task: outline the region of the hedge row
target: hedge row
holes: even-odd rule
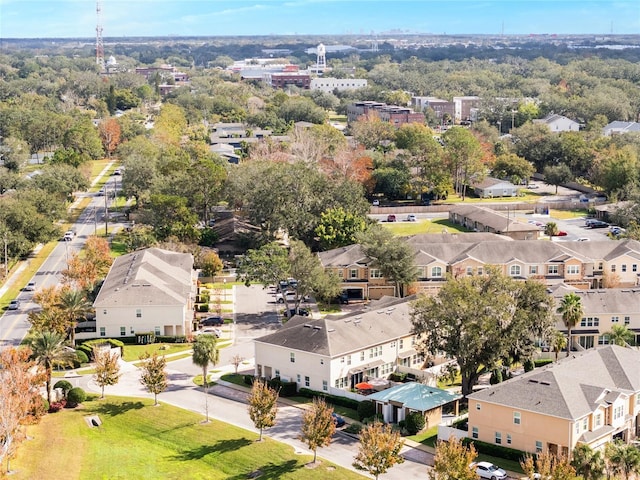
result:
[[[357,410],[359,402],[353,399],[328,394],[324,392],[315,391],[307,388],[300,388],[298,392],[299,395],[309,398],[319,397],[324,399],[327,403]]]
[[[283,382],[279,377],[275,377],[267,381],[265,377],[261,377],[260,379],[267,382],[267,385],[271,388],[279,392],[279,397],[291,397],[297,395],[297,386],[296,382]],[[247,374],[243,376],[243,382],[247,385],[251,387],[258,377],[254,377],[253,375]]]
[[[477,452],[484,454],[518,462],[520,462],[527,455],[522,451],[498,445],[480,441],[467,437],[462,440],[463,445],[468,446],[469,444],[473,444]]]
[[[534,362],[536,368],[542,367],[551,363],[553,363],[553,359],[549,358],[539,358],[541,359],[536,359]]]
[[[108,338],[100,339],[89,340],[82,343],[77,349],[78,350],[84,352],[88,358],[93,358],[93,348],[107,343],[113,348],[120,348],[121,354],[123,356],[124,348],[124,343],[120,340]]]

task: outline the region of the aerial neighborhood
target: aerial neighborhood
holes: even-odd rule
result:
[[[20,478],[60,478],[71,458],[49,459],[41,441],[54,431],[70,432],[65,449],[80,453],[66,478],[178,478],[168,472],[181,471],[194,478],[365,478],[506,479],[640,478],[640,87],[638,37],[574,36],[553,38],[366,36],[200,40],[195,37],[104,42],[99,22],[95,47],[76,42],[7,39],[0,52],[0,340],[0,465]],[[110,461],[91,453],[116,444],[113,429],[132,435],[122,439],[149,472],[140,476],[116,447]],[[179,423],[189,430],[181,438],[175,431]],[[141,441],[130,432],[149,432]]]

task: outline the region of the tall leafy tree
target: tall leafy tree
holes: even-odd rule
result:
[[[588,444],[579,444],[573,449],[571,464],[574,468],[577,474],[582,476],[586,480],[598,480],[602,477],[605,466],[602,451],[598,450],[593,450]]]
[[[582,318],[583,314],[583,309],[581,299],[577,294],[570,292],[563,297],[557,310],[559,314],[561,314],[563,322],[567,330],[567,339],[568,337],[567,347],[568,353],[573,346],[572,330]]]
[[[206,334],[204,335],[199,335],[193,345],[193,351],[192,360],[194,364],[202,368],[203,383],[205,398],[205,410],[206,422],[209,423],[208,402],[208,394],[209,382],[207,372],[210,365],[216,366],[219,361],[219,351],[216,342],[216,336]]]
[[[93,354],[95,367],[95,371],[93,378],[97,385],[101,387],[101,398],[104,398],[104,390],[105,386],[111,386],[118,383],[120,376],[120,367],[118,363],[119,356],[117,352],[113,352],[97,348],[94,348]]]
[[[456,191],[464,201],[466,194],[466,186],[474,182],[481,181],[484,176],[484,172],[485,168],[481,161],[483,156],[483,152],[480,143],[474,135],[467,129],[460,127],[453,127],[446,131],[442,136],[445,146],[445,157],[454,181],[454,186]]]
[[[552,300],[547,293],[544,284],[532,280],[518,282],[500,273],[497,269],[489,268],[486,276],[474,276],[450,277],[435,297],[422,296],[415,302],[411,314],[414,332],[418,337],[420,347],[431,354],[444,353],[457,360],[462,378],[462,395],[470,394],[480,375],[485,371],[490,371],[513,359],[521,361],[531,358],[535,351],[536,338],[547,338],[552,324]]]
[[[32,356],[37,364],[43,368],[45,373],[45,381],[47,400],[50,404],[51,394],[51,380],[53,367],[58,364],[63,365],[72,364],[75,358],[75,353],[65,345],[65,336],[57,333],[44,331],[40,332],[29,340],[29,345],[32,351]]]
[[[103,147],[109,157],[111,157],[121,141],[121,130],[119,122],[114,118],[103,121],[99,126],[99,132]]]
[[[271,242],[257,249],[250,249],[241,260],[238,269],[238,277],[248,285],[253,281],[259,282],[266,288],[272,285],[277,285],[279,281],[290,277],[290,265],[287,251],[283,246],[276,242]]]
[[[362,246],[364,254],[371,260],[370,267],[379,269],[384,277],[385,277],[395,284],[396,292],[400,297],[404,297],[404,287],[415,281],[417,277],[417,272],[414,262],[414,252],[402,238],[394,236],[388,229],[378,225],[372,225],[369,229],[358,235],[358,239]]]
[[[362,232],[366,229],[366,217],[357,215],[347,211],[341,207],[337,207],[326,211],[321,214],[320,223],[316,228],[315,232],[319,239],[320,245],[323,250],[327,250],[353,244],[357,241],[356,237],[357,233]]]
[[[400,452],[404,444],[404,442],[399,432],[393,430],[391,425],[375,422],[364,427],[361,431],[359,436],[360,442],[359,450],[354,460],[353,465],[357,470],[365,471],[377,479],[395,465],[405,462]]]
[[[563,163],[555,165],[549,165],[545,167],[543,171],[544,179],[545,183],[555,186],[555,192],[557,195],[558,186],[565,184],[572,180],[574,178],[573,174],[567,165]]]
[[[95,236],[90,236],[86,242],[81,253],[72,253],[67,269],[63,270],[63,282],[67,284],[72,284],[80,290],[86,293],[93,291],[98,281],[105,278],[113,261],[110,252],[109,242],[106,239]]]
[[[533,480],[537,478],[541,478],[559,480],[574,480],[576,473],[574,468],[570,463],[568,457],[559,457],[547,452],[536,454],[535,460],[532,455],[527,455],[520,463],[523,470],[529,479]]]
[[[429,475],[430,480],[479,480],[479,477],[474,468],[468,468],[475,460],[477,456],[475,448],[472,444],[467,447],[453,435],[448,441],[438,441],[435,454],[433,471]]]
[[[302,423],[302,430],[300,440],[306,443],[308,447],[312,450],[314,454],[313,463],[316,463],[317,457],[317,449],[329,445],[336,428],[332,415],[333,409],[321,398],[315,397],[310,407],[303,412]]]
[[[253,384],[248,399],[248,405],[249,415],[256,428],[259,429],[259,440],[262,440],[263,429],[271,427],[275,425],[277,410],[277,406],[278,392],[267,385],[266,381],[260,379],[256,379]]]
[[[154,393],[154,406],[158,405],[157,395],[165,391],[168,386],[166,367],[166,358],[163,356],[158,356],[155,352],[150,356],[147,352],[139,358],[142,362],[141,369],[141,375],[140,380],[149,393]]]

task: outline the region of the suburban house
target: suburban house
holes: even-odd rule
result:
[[[592,348],[596,346],[607,345],[611,342],[608,335],[614,325],[623,325],[634,334],[636,344],[640,344],[640,288],[615,288],[595,290],[580,290],[568,287],[564,285],[560,285],[550,292],[558,308],[565,294],[574,293],[580,297],[583,312],[583,316],[579,323],[572,328],[573,344],[585,348]],[[556,329],[566,334],[567,330],[560,314],[556,314]]]
[[[595,449],[601,449],[608,442],[617,439],[627,442],[637,437],[640,417],[640,352],[632,349],[611,345],[579,352],[550,365],[535,370],[469,395],[468,437],[485,442],[500,445],[532,453],[547,452],[569,456],[577,444],[585,444]]]
[[[608,287],[630,288],[639,286],[640,243],[634,240],[577,242],[511,241],[503,235],[485,233],[443,234],[416,235],[405,239],[414,251],[414,264],[418,271],[418,279],[410,287],[411,292],[436,294],[446,280],[447,275],[483,275],[488,266],[498,267],[503,274],[521,280],[532,278],[537,279],[549,286],[564,284],[583,290]],[[318,253],[322,266],[342,278],[342,288],[347,291],[350,299],[376,299],[384,295],[395,295],[394,283],[389,282],[364,254],[361,246],[356,244]]]
[[[551,132],[556,133],[570,131],[579,131],[580,124],[564,116],[556,114],[550,114],[542,119],[534,119],[532,123],[544,124],[549,128]]]
[[[605,136],[617,135],[632,132],[640,132],[640,123],[636,122],[618,121],[613,121],[606,125],[602,130],[602,134]]]
[[[490,177],[486,177],[485,179],[472,185],[475,194],[482,198],[507,197],[514,197],[518,195],[519,187],[508,181]]]
[[[494,233],[507,236],[515,240],[538,240],[540,233],[540,228],[533,224],[521,222],[515,218],[515,213],[512,217],[488,208],[469,205],[459,205],[449,209],[449,220],[457,224],[462,225],[468,229],[473,231]]]
[[[453,404],[454,414],[458,416],[458,402],[463,396],[431,386],[415,382],[406,382],[369,395],[367,399],[375,403],[376,413],[382,416],[385,423],[397,423],[405,419],[407,415],[413,412],[421,413],[424,417],[426,422],[425,428],[429,428],[442,422],[442,410],[445,405]]]
[[[197,271],[193,269],[194,260],[191,254],[173,252],[155,248],[149,248],[121,256],[115,260],[106,278],[94,303],[96,318],[96,332],[99,337],[117,338],[152,332],[156,335],[169,336],[187,335],[192,332],[193,308],[197,285]],[[96,333],[78,333],[78,338],[94,338]]]
[[[280,330],[254,340],[255,352],[256,376],[270,378],[279,377],[283,380],[297,382],[296,386],[343,396],[361,382],[388,377],[392,373],[398,371],[414,374],[417,378],[425,374],[422,369],[426,359],[414,349],[414,339],[410,317],[410,301],[415,298],[408,297],[403,299],[385,298],[366,309],[341,316],[328,316],[322,319],[294,316]]]

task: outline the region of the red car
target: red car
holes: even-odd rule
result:
[[[396,216],[392,214],[387,216],[387,222],[396,222]]]
[[[567,232],[563,231],[558,231],[557,236],[567,236]]]

